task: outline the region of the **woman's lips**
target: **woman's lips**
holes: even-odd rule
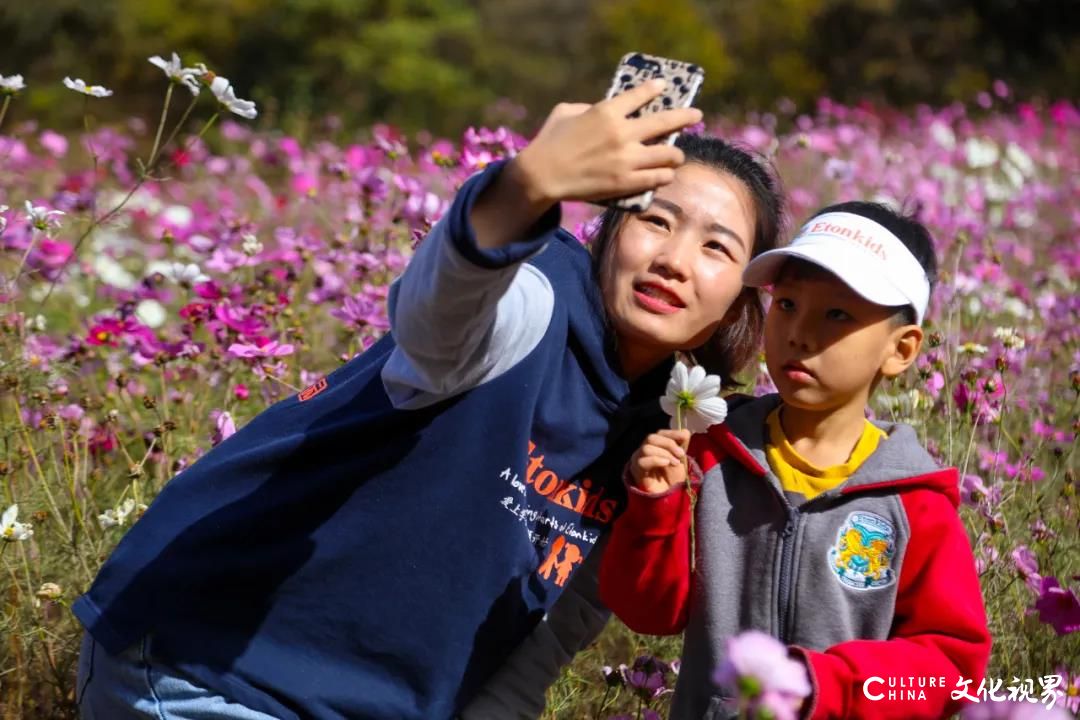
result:
[[[686,306],[677,295],[659,285],[648,283],[634,285],[633,292],[634,296],[638,303],[648,310],[662,314],[672,314]]]

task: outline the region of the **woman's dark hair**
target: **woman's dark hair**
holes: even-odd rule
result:
[[[937,280],[937,262],[934,241],[928,229],[919,221],[914,213],[898,212],[883,204],[864,201],[849,201],[828,206],[816,212],[813,217],[835,212],[845,212],[865,217],[886,228],[903,243],[921,265],[930,284],[931,295]],[[896,319],[899,324],[916,324],[916,314],[914,308],[909,305],[899,310]]]
[[[754,235],[750,259],[777,246],[784,219],[784,197],[775,173],[764,158],[757,158],[748,151],[715,137],[704,135],[682,134],[675,143],[685,154],[686,161],[700,164],[736,178],[746,187],[754,206]],[[725,387],[737,385],[734,376],[757,357],[764,325],[764,310],[758,290],[745,287],[730,307],[734,320],[724,323],[702,347],[693,349],[694,357],[708,372],[720,375]],[[602,215],[598,229],[592,240],[593,271],[598,284],[603,287],[606,262],[612,243],[627,216],[627,211],[610,208]]]

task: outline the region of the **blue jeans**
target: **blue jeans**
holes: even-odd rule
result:
[[[275,720],[273,716],[242,706],[198,685],[149,655],[147,637],[117,656],[109,655],[88,633],[84,633],[78,667],[77,698],[82,720]]]

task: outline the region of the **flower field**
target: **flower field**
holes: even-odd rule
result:
[[[163,117],[98,128],[91,120],[96,103],[123,102],[79,80],[67,85],[87,107],[87,124],[78,128],[42,128],[16,109],[26,89],[0,79],[0,484],[0,718],[73,717],[74,679],[80,629],[67,609],[122,535],[165,483],[270,403],[300,391],[387,332],[386,289],[465,177],[526,142],[508,129],[470,129],[463,138],[405,137],[392,127],[343,128],[330,117],[303,140],[250,124],[257,110],[220,79],[160,62],[171,83]],[[1036,703],[1050,692],[1057,707],[1080,711],[1080,507],[1076,475],[1080,395],[1080,109],[1066,101],[1038,106],[1015,102],[1000,83],[968,105],[907,110],[819,102],[815,108],[782,107],[737,119],[710,118],[709,129],[771,157],[789,194],[793,224],[838,199],[874,199],[914,209],[935,234],[942,273],[928,319],[928,343],[915,371],[879,392],[876,415],[911,423],[940,462],[961,468],[963,509],[979,568],[995,646],[985,688],[1024,703],[1029,678]],[[679,640],[636,637],[614,621],[550,691],[547,718],[663,716]],[[567,205],[563,223],[586,239],[593,208]],[[763,372],[746,383],[761,393],[770,387]]]

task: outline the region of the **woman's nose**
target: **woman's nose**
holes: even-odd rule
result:
[[[664,276],[674,279],[685,280],[688,276],[692,260],[690,256],[690,243],[680,236],[676,234],[669,237],[654,259],[654,269]]]

